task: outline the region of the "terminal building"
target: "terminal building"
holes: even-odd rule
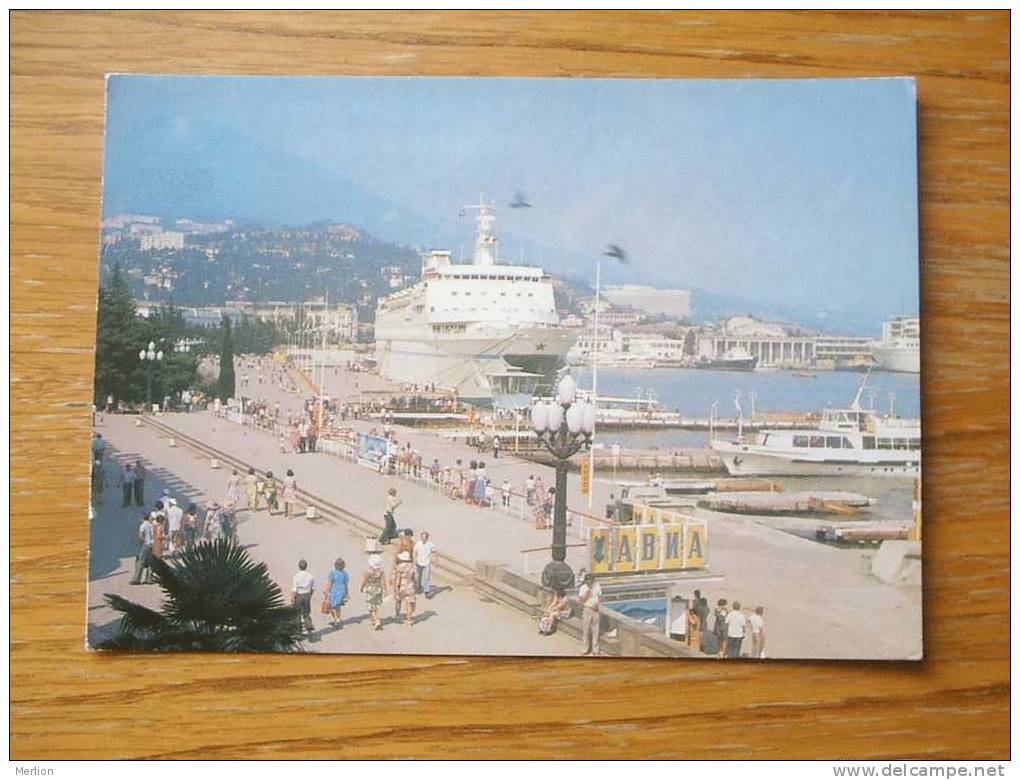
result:
[[[697,355],[710,359],[721,358],[735,350],[743,350],[758,358],[758,366],[773,367],[792,367],[818,365],[833,367],[856,360],[870,360],[870,340],[866,337],[819,334],[782,324],[762,321],[749,316],[734,316],[701,331],[698,338]]]

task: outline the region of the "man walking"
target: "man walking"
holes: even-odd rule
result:
[[[765,657],[765,635],[763,613],[763,607],[759,605],[749,617],[748,621],[751,633],[752,644],[751,657],[756,659]]]
[[[585,575],[582,585],[578,592],[578,602],[582,607],[582,655],[600,655],[600,607],[602,595],[601,587],[595,580],[594,574],[589,573]]]
[[[428,532],[422,531],[419,539],[415,544],[413,550],[415,563],[418,575],[417,580],[418,592],[423,593],[427,599],[431,598],[432,588],[431,583],[431,558],[435,553],[435,549]]]
[[[314,590],[314,577],[307,571],[308,563],[303,559],[298,562],[299,571],[295,574],[292,584],[292,603],[298,609],[302,632],[310,634],[314,631],[311,615],[311,601]]]
[[[153,524],[148,514],[143,514],[141,520],[138,531],[139,549],[137,554],[134,572],[130,583],[136,585],[151,582],[151,565],[153,556],[154,530]],[[144,582],[141,576],[145,575]]]
[[[385,525],[382,533],[379,538],[380,543],[385,544],[389,544],[391,540],[397,537],[397,527],[395,517],[395,511],[400,506],[401,500],[397,498],[397,492],[396,488],[390,487],[387,494],[384,515],[384,521]]]
[[[106,447],[106,443],[101,434],[97,433],[94,436],[92,445],[93,453],[93,460],[101,464],[104,457]]]
[[[126,463],[122,471],[120,483],[122,490],[122,507],[127,507],[131,505],[133,494],[135,475],[133,467],[130,463]]]
[[[501,446],[501,441],[498,434],[493,436],[492,445],[493,451],[493,455],[494,459],[499,457]]]
[[[169,554],[172,555],[183,545],[183,518],[184,514],[183,509],[179,507],[176,499],[171,497],[167,500],[169,505],[166,510],[167,518],[167,529],[169,540]]]
[[[146,472],[141,460],[137,460],[134,466],[134,482],[133,487],[134,501],[136,506],[144,506],[144,485],[146,476]]]
[[[740,657],[741,646],[745,635],[747,620],[742,611],[740,603],[735,601],[732,609],[726,617],[727,636],[726,643],[726,657],[731,658],[736,658]]]

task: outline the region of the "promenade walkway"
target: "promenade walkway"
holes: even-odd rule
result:
[[[859,572],[860,551],[829,547],[775,529],[747,517],[699,510],[695,513],[708,522],[708,556],[711,573],[723,579],[701,589],[713,604],[718,597],[741,601],[745,607],[765,605],[770,657],[861,658],[903,658],[919,656],[921,589],[886,585]],[[381,525],[385,491],[393,485],[404,502],[397,514],[398,526],[430,531],[439,549],[470,565],[478,561],[501,563],[515,571],[524,572],[525,559],[520,550],[549,546],[552,534],[495,510],[479,508],[446,498],[436,491],[323,453],[293,455],[281,453],[274,436],[204,413],[163,416],[160,421],[280,477],[292,467],[300,486]],[[421,453],[426,466],[436,457],[443,466],[480,457],[464,443],[446,440],[431,431],[394,425],[400,444],[410,441]],[[490,479],[497,487],[506,475],[518,491],[529,473],[541,474],[547,485],[553,484],[553,469],[507,455],[498,459],[482,455]],[[281,412],[300,410],[301,398],[269,386],[260,386],[261,395],[281,402]],[[568,504],[573,509],[586,509],[586,503],[579,493],[576,474],[569,477]],[[596,507],[604,506],[612,483],[596,480]],[[573,548],[568,559],[575,570],[585,566],[584,550]],[[544,552],[532,556],[533,578],[549,555]],[[350,422],[357,431],[381,426],[377,420]],[[221,488],[208,497],[222,499],[228,474],[220,472]],[[342,374],[333,381],[334,387],[359,376]],[[568,541],[577,541],[575,529]]]
[[[563,634],[541,637],[533,620],[478,595],[470,585],[445,583],[439,576],[433,578],[440,591],[431,599],[418,598],[416,623],[410,628],[392,619],[392,601],[384,603],[383,614],[387,620],[383,631],[370,630],[365,603],[356,588],[364,568],[364,539],[343,527],[297,518],[288,519],[263,513],[240,512],[239,538],[257,560],[264,561],[287,596],[298,559],[305,558],[318,583],[318,595],[335,558],[344,557],[354,590],[344,615],[351,619],[342,629],[324,628],[325,618],[318,614],[319,597],[313,598],[313,619],[320,632],[306,647],[311,652],[573,655],[579,650],[576,642]],[[223,498],[229,471],[211,469],[208,460],[183,447],[169,447],[167,441],[147,426],[134,427],[133,418],[107,414],[101,432],[108,441],[107,470],[110,483],[97,506],[97,517],[92,521],[90,550],[89,637],[93,645],[115,632],[117,615],[103,603],[103,593],[117,593],[156,609],[162,592],[155,586],[133,586],[128,583],[133,568],[140,509],[122,507],[116,482],[117,460],[142,458],[150,468],[145,495],[148,508],[165,487],[185,506],[192,501],[203,507],[210,500]],[[319,477],[307,487],[316,491],[324,485],[338,489],[338,496],[346,496],[344,479],[327,467],[339,461],[320,455],[298,459],[319,462]],[[202,438],[219,445],[227,425],[244,440],[245,429],[216,419],[219,425],[206,429]],[[178,415],[179,421],[208,424],[214,417],[204,414]],[[445,552],[442,534],[435,535],[440,556]],[[359,484],[354,472],[345,481]]]

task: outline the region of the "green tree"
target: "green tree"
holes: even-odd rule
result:
[[[220,369],[218,385],[218,395],[223,400],[234,397],[235,388],[234,354],[231,322],[228,316],[224,313],[221,326],[222,330],[222,338],[220,354]]]
[[[137,317],[134,301],[121,275],[119,264],[115,264],[106,284],[99,291],[97,322],[95,393],[97,404],[104,404],[107,396],[112,395],[115,399],[133,402],[144,397],[144,380],[137,352],[147,343],[148,326]]]
[[[104,649],[176,651],[263,652],[297,651],[301,649],[301,628],[297,609],[286,603],[280,588],[270,577],[266,565],[253,560],[247,551],[228,540],[204,542],[182,551],[177,559],[169,563],[160,559],[153,560],[152,572],[164,595],[164,603],[158,612],[114,594],[106,594],[105,601],[122,616],[117,636],[101,644]]]

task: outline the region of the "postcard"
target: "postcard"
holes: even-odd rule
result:
[[[920,344],[916,92],[913,79],[683,81],[606,79],[111,76],[107,96],[91,462],[88,646],[97,650],[646,657],[754,662],[776,659],[918,660],[922,657]]]

